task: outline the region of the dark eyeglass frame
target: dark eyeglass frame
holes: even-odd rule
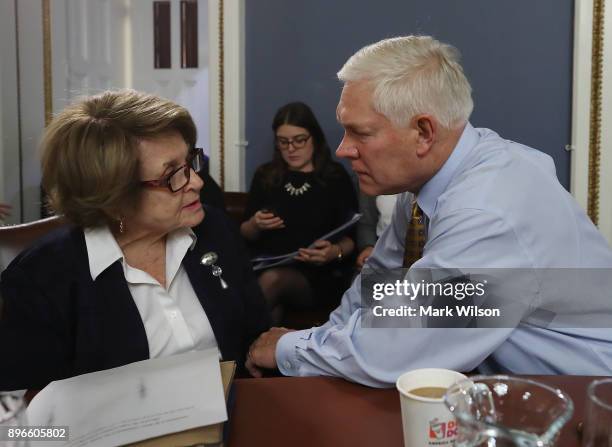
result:
[[[189,151],[185,164],[177,168],[160,179],[152,180],[146,180],[140,181],[140,185],[148,187],[159,187],[168,188],[171,193],[177,192],[183,189],[190,181],[191,169],[197,174],[204,168],[204,148],[194,148]],[[174,188],[172,186],[172,177],[181,172],[182,170],[186,180],[180,187]]]
[[[299,149],[303,148],[310,139],[312,135],[310,134],[300,134],[291,138],[287,138],[276,136],[275,139],[277,147],[281,150],[288,150],[291,144],[295,149]],[[300,139],[300,141],[296,141],[296,139]],[[305,138],[302,141],[301,138]]]

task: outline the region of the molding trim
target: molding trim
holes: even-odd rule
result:
[[[24,208],[24,196],[23,192],[24,186],[23,147],[22,119],[21,96],[21,68],[20,47],[19,34],[20,36],[19,19],[19,9],[17,0],[14,0],[15,28],[16,67],[17,113],[18,148],[19,189],[19,222],[24,222],[24,217],[25,213]]]
[[[599,217],[599,197],[600,175],[601,143],[601,120],[602,98],[603,68],[604,19],[604,0],[593,0],[592,53],[590,112],[589,153],[588,198],[587,213],[595,225],[598,225]]]
[[[224,0],[219,0],[218,7],[218,23],[217,27],[218,35],[218,109],[219,125],[218,129],[219,135],[219,144],[218,148],[219,160],[219,184],[222,190],[225,190],[225,106],[224,102],[225,92],[225,84],[224,86],[225,76],[224,67],[225,61],[224,38]]]
[[[221,22],[219,17],[219,13],[221,8],[219,4],[222,0],[208,0],[208,25],[209,83],[209,136],[210,161],[209,170],[210,174],[220,185],[222,189],[221,181],[221,177],[223,166],[220,161],[222,151],[224,156],[225,152],[220,148],[224,117],[224,115],[222,120],[221,110],[223,110],[223,98],[220,92],[220,86],[218,81],[221,77],[220,73],[223,67],[219,65],[220,56],[219,52],[220,48],[219,40],[222,35]]]
[[[245,186],[245,150],[247,143],[245,139],[245,75],[244,70],[245,32],[245,0],[223,0],[225,5],[224,12],[224,86],[224,153],[223,161],[224,181],[224,191],[245,191]]]
[[[53,117],[53,100],[52,77],[52,51],[51,28],[50,5],[50,0],[42,0],[42,24],[43,46],[43,87],[44,91],[45,127],[49,125]]]
[[[245,0],[208,0],[209,10],[209,60],[219,62],[210,64],[209,88],[210,94],[209,110],[210,114],[210,173],[224,191],[245,191],[244,166],[246,141],[244,136],[245,130],[244,105],[245,101],[244,54],[244,8]]]
[[[44,104],[44,125],[45,129],[49,125],[53,118],[53,112],[52,57],[51,19],[50,8],[50,0],[41,0],[42,12],[43,64],[43,82]],[[49,215],[46,208],[47,198],[43,188],[41,179],[40,192],[40,216],[45,217]]]
[[[570,191],[580,206],[586,211],[588,203],[588,179],[589,175],[588,166],[589,161],[590,109],[591,81],[593,6],[593,0],[575,1],[574,14],[574,35],[572,113],[571,149],[571,162]]]
[[[597,226],[599,218],[601,131],[603,56],[603,47],[604,37],[603,33],[604,15],[603,5],[605,0],[580,0],[575,2],[574,21],[573,82],[572,115],[572,140],[569,148],[572,152],[571,163],[571,193],[579,204],[587,213]]]

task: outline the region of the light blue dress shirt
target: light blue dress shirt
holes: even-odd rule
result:
[[[612,250],[587,216],[558,181],[552,159],[544,153],[502,138],[491,130],[474,128],[468,123],[451,155],[439,172],[422,187],[417,200],[429,220],[428,237],[422,257],[412,268],[612,268]],[[552,329],[522,324],[516,328],[474,328],[464,329],[426,328],[365,328],[360,325],[361,282],[358,276],[326,324],[320,327],[289,333],[280,338],[275,353],[280,372],[292,376],[328,375],[341,377],[374,387],[391,387],[402,372],[417,368],[438,367],[467,372],[476,368],[484,373],[612,375],[612,328]],[[410,205],[407,193],[398,199],[391,224],[380,237],[367,264],[378,269],[396,269],[401,267]],[[602,312],[612,315],[612,297],[609,306]],[[596,311],[584,302],[584,313]]]

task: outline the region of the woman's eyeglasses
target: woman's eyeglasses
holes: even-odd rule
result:
[[[160,179],[155,180],[141,181],[142,186],[155,187],[166,187],[173,193],[181,190],[189,183],[191,171],[192,170],[196,173],[200,172],[204,166],[204,153],[202,148],[194,148],[188,155],[185,165],[179,167],[167,175]]]
[[[303,148],[311,137],[311,135],[300,134],[295,136],[292,138],[287,138],[276,136],[276,143],[278,148],[282,150],[288,150],[291,144],[295,149],[299,149]]]

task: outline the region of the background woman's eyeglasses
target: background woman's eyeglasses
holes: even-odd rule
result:
[[[299,149],[303,148],[311,137],[311,135],[300,134],[292,138],[286,138],[277,136],[276,141],[277,147],[282,150],[288,150],[291,144],[295,149]]]
[[[142,186],[155,187],[166,187],[173,193],[182,189],[189,183],[190,179],[191,170],[198,174],[203,169],[204,165],[204,155],[203,148],[194,148],[188,155],[185,165],[179,167],[167,175],[160,179],[154,180],[141,181]]]

